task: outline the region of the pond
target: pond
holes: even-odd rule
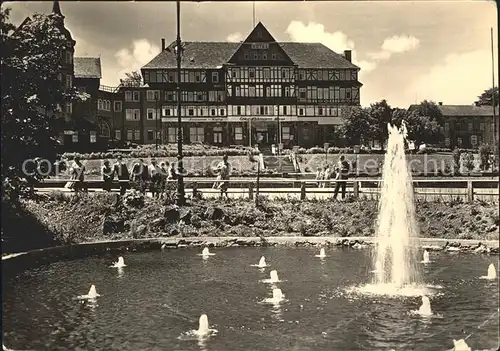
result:
[[[216,254],[205,259],[200,256],[201,249],[194,248],[123,254],[127,267],[120,269],[109,267],[118,256],[105,256],[55,263],[27,271],[3,281],[3,339],[6,346],[15,350],[245,350],[265,351],[270,350],[449,350],[453,348],[453,339],[465,339],[474,350],[494,349],[498,348],[498,280],[482,280],[489,264],[498,259],[491,256],[444,253],[431,253],[431,263],[420,265],[424,283],[434,286],[429,297],[434,315],[426,317],[413,313],[421,304],[421,297],[389,297],[364,295],[354,292],[352,288],[371,283],[372,275],[370,249],[327,248],[327,258],[316,258],[318,248],[235,248],[211,249]],[[190,331],[198,329],[198,318],[206,312],[210,326],[218,332],[205,338],[197,337]],[[285,300],[278,304],[263,303],[264,299],[272,297],[272,288],[281,288]],[[94,300],[78,300],[77,296],[87,294],[92,283],[101,296]],[[271,270],[277,270],[280,282],[271,284],[262,281],[269,278]],[[270,266],[262,270],[250,265],[258,263],[263,255]]]

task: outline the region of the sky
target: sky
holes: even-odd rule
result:
[[[492,86],[492,68],[490,28],[494,28],[495,70],[497,70],[497,9],[494,1],[460,1],[364,1],[332,2],[328,1],[286,2],[255,2],[255,21],[263,23],[277,41],[320,42],[339,53],[350,48],[353,52],[353,62],[360,66],[361,96],[362,107],[385,98],[392,107],[406,108],[411,104],[425,99],[446,104],[472,104],[482,92]],[[101,58],[103,76],[101,85],[117,86],[124,73],[139,69],[159,53],[162,37],[168,44],[176,38],[176,2],[143,2],[73,1],[60,3],[68,28],[76,41],[75,56],[92,56]],[[184,2],[181,6],[181,36],[183,41],[241,41],[251,32],[253,24],[252,2]],[[17,25],[27,16],[37,12],[49,13],[53,3],[24,1],[3,4],[11,8],[11,21]]]

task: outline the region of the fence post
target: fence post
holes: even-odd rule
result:
[[[194,182],[192,184],[192,197],[194,200],[197,196],[197,184],[198,183]]]
[[[301,183],[300,194],[300,198],[301,200],[305,200],[306,198],[306,183],[304,182]]]
[[[473,184],[472,180],[468,180],[467,182],[467,186],[468,202],[471,203],[473,202],[474,198],[474,193]]]
[[[358,198],[359,196],[359,182],[356,180],[354,180],[353,183],[353,194],[354,198]]]
[[[254,186],[253,182],[249,182],[248,185],[249,198],[251,201],[254,197]]]

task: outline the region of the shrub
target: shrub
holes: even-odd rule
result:
[[[470,172],[474,169],[474,156],[471,152],[468,152],[464,155],[463,160],[463,164],[466,169]]]

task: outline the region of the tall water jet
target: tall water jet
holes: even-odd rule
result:
[[[202,314],[199,319],[199,327],[197,331],[198,336],[204,336],[209,334],[210,330],[208,320],[208,318],[206,314]]]
[[[379,268],[375,275],[375,284],[389,284],[395,287],[401,287],[419,282],[417,263],[416,240],[418,236],[418,229],[415,217],[415,213],[412,178],[405,155],[405,140],[407,133],[404,121],[400,129],[388,123],[388,139],[382,175],[381,194],[378,208],[379,212],[376,225],[376,254],[373,261],[375,269]],[[380,267],[375,267],[378,260]]]

